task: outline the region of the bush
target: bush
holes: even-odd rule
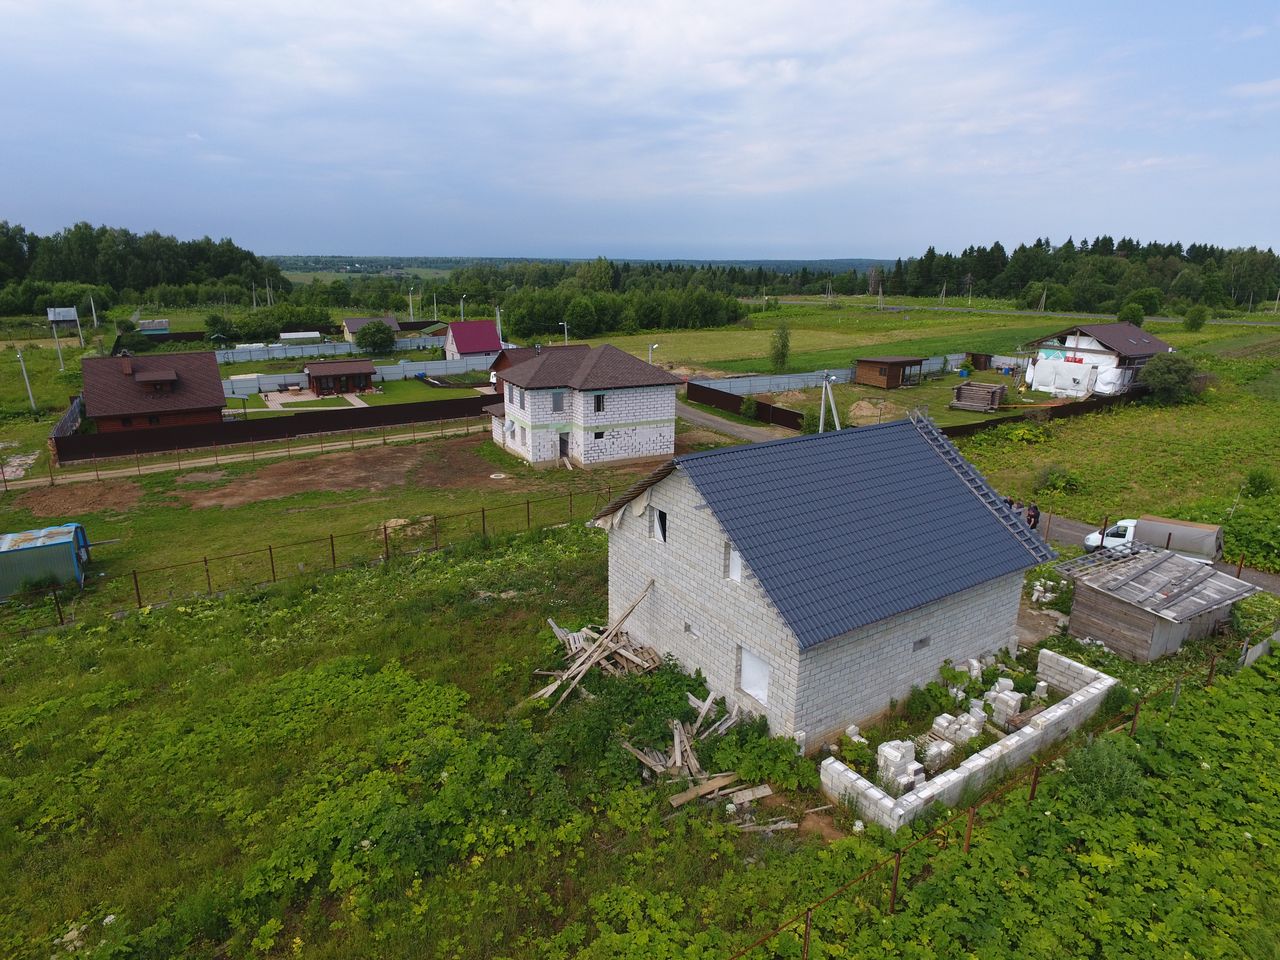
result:
[[[1267,496],[1275,490],[1275,477],[1269,469],[1259,467],[1249,471],[1246,477],[1243,489],[1244,495],[1252,499]]]
[[[1121,322],[1127,322],[1137,327],[1141,327],[1144,321],[1145,317],[1141,304],[1131,302],[1124,305],[1119,311],[1117,315],[1117,320]]]
[[[1208,318],[1208,309],[1202,304],[1198,304],[1188,309],[1184,318],[1184,329],[1190,332],[1194,332],[1200,330],[1205,324]]]
[[[1055,493],[1077,493],[1083,488],[1084,484],[1078,477],[1065,468],[1055,464],[1051,464],[1041,468],[1037,473],[1033,490],[1038,494]]]
[[[1161,353],[1151,358],[1138,374],[1138,382],[1149,389],[1154,400],[1161,405],[1173,405],[1187,402],[1195,396],[1196,369],[1192,360],[1178,353]]]
[[[788,325],[784,322],[775,329],[771,338],[770,361],[772,371],[776,373],[785,372],[790,357],[790,337]]]
[[[739,412],[740,416],[750,419],[755,419],[757,416],[757,402],[754,396],[747,396],[742,401]]]
[[[1066,783],[1079,794],[1082,807],[1095,811],[1110,810],[1116,801],[1139,794],[1144,784],[1140,767],[1116,738],[1108,737],[1091,741],[1088,745],[1070,754],[1067,759]]]
[[[375,321],[367,324],[359,329],[355,334],[355,344],[362,352],[377,354],[390,352],[395,346],[395,336],[390,326],[382,321]]]
[[[802,432],[806,434],[814,434],[818,433],[819,427],[819,417],[817,412],[813,411],[806,411],[803,418]]]
[[[155,341],[143,334],[128,331],[120,336],[120,347],[134,354],[147,352],[153,350],[157,345]]]

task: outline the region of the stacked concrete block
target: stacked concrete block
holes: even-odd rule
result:
[[[1021,711],[1024,695],[1016,692],[1010,690],[998,692],[992,700],[993,712],[993,721],[999,728],[1007,730],[1013,717]]]
[[[1044,681],[1038,681],[1034,689],[1033,696],[1036,699],[1046,699],[1048,695],[1048,684]]]
[[[910,790],[914,786],[915,774],[911,768],[915,765],[915,745],[910,741],[887,741],[881,744],[877,751],[877,774],[880,783],[896,791]]]
[[[1100,672],[1047,649],[1041,648],[1038,658],[1036,671],[1038,679],[1047,683],[1048,687],[1065,694],[1070,694],[1087,686],[1105,675]]]
[[[960,745],[979,735],[986,718],[984,713],[979,706],[977,717],[971,712],[958,717],[947,714],[939,715],[934,721],[930,732],[952,745]]]
[[[983,664],[977,659],[972,658],[965,660],[961,667],[966,670],[972,679],[980,679],[983,669]]]
[[[895,799],[833,757],[822,762],[821,783],[829,798],[853,804],[863,816],[893,831],[936,804],[955,807],[967,791],[980,789],[989,781],[1017,768],[1085,723],[1095,713],[1115,679],[1056,654],[1043,656],[1051,651],[1041,651],[1041,666],[1048,665],[1046,683],[1088,681],[1070,691],[1064,699],[1035,716],[1025,727],[963,761],[957,768],[940,773]],[[885,755],[888,770],[902,769],[898,776],[905,778],[913,769],[914,760],[904,760],[908,752],[892,745],[892,753]],[[925,766],[931,762],[931,751],[951,745],[934,742],[926,747]],[[1011,691],[992,691],[994,700],[1000,697],[1022,698]]]
[[[955,743],[945,740],[931,742],[926,746],[924,764],[927,771],[931,773],[935,773],[949,762],[955,751]]]

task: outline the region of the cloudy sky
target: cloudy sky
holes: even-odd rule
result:
[[[0,216],[44,234],[80,220],[190,236],[227,236],[262,253],[688,257],[889,257],[983,243],[1113,233],[1153,239],[1273,246],[1280,217],[1280,8],[1275,3],[955,2],[702,2],[331,0],[0,0],[5,52],[0,68]]]

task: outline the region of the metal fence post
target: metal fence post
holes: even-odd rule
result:
[[[526,529],[531,531],[531,517],[530,502],[527,497],[525,505],[526,509]]]
[[[482,505],[481,509],[482,533],[482,537],[487,537],[487,533],[486,510]]]
[[[1242,552],[1236,568],[1236,578],[1239,579],[1242,573],[1245,562],[1245,553]]]
[[[571,521],[573,517],[573,493],[570,488],[568,495],[568,504],[569,520]]]
[[[812,920],[813,909],[809,907],[806,911],[804,932],[802,950],[802,960],[806,960],[809,956],[810,948]]]
[[[8,492],[7,480],[2,463],[0,463],[0,482],[2,482],[4,491]],[[95,458],[95,473],[96,471],[96,456]]]
[[[276,568],[275,566],[273,548],[270,544],[267,548],[269,559],[272,581],[273,583],[277,582]]]
[[[1129,731],[1131,737],[1135,735],[1138,724],[1139,714],[1140,713],[1141,701],[1138,701],[1134,707],[1134,712]]]
[[[964,843],[963,847],[965,855],[969,854],[974,821],[977,807],[971,806],[968,811]]]
[[[1209,665],[1208,674],[1205,683],[1205,687],[1212,685],[1215,676],[1216,668],[1217,653],[1214,653],[1210,660]]]
[[[331,556],[331,567],[336,570],[336,552],[335,548],[334,537],[331,532],[329,535],[329,541]]]
[[[135,597],[137,606],[140,610],[142,606],[142,600],[140,590],[139,580],[137,571],[133,569],[132,574],[133,583],[135,590]]]
[[[50,482],[50,486],[55,486],[55,481],[52,469],[52,457],[51,457],[47,462],[47,466],[49,477]]]
[[[1041,765],[1037,764],[1033,770],[1029,795],[1028,798],[1028,804],[1034,801],[1036,794],[1041,771]]]
[[[390,555],[388,529],[385,522],[382,526],[382,531],[384,543],[384,561],[389,560]]]
[[[434,548],[437,552],[440,549],[438,521],[434,514],[432,518],[433,534]]]
[[[212,594],[211,577],[208,559],[206,555],[203,560],[204,569],[206,576],[207,593]]]
[[[65,622],[62,607],[58,595],[58,588],[55,586],[50,590],[54,601],[59,624],[64,626]]]
[[[888,911],[891,916],[895,911],[902,856],[902,851],[898,850],[895,854],[895,861],[892,885]]]

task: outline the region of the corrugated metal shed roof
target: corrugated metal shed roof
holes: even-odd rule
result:
[[[1060,572],[1101,591],[1172,622],[1182,623],[1202,613],[1228,606],[1261,589],[1215,568],[1172,552],[1139,543],[1101,551],[1058,565]]]
[[[75,541],[78,529],[82,529],[80,524],[67,524],[34,530],[0,534],[0,553],[14,551]]]
[[[777,610],[795,634],[802,649],[1053,558],[1054,552],[1018,518],[931,422],[924,418],[743,446],[680,456],[607,507],[604,517],[677,468],[685,472],[743,556]]]

